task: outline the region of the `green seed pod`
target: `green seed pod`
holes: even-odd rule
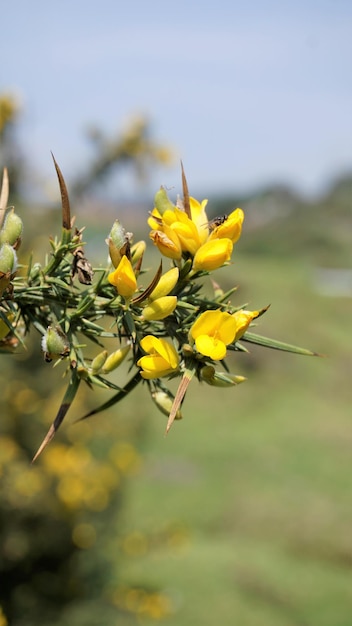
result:
[[[0,244],[7,243],[14,247],[16,249],[18,249],[21,243],[21,238],[23,230],[23,223],[21,218],[12,210],[7,215],[3,227],[0,232]]]
[[[159,190],[156,193],[154,199],[154,205],[161,215],[168,209],[173,211],[175,209],[175,205],[172,203],[168,197],[166,190],[162,185]]]
[[[63,332],[59,326],[53,327],[49,326],[45,334],[42,338],[42,349],[44,353],[44,358],[46,362],[50,362],[50,361],[64,358],[68,356],[70,352],[70,345],[66,336]]]

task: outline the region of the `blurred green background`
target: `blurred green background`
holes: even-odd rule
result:
[[[1,356],[0,519],[1,546],[0,569],[0,625],[31,626],[42,624],[85,626],[144,624],[250,626],[350,626],[352,613],[351,392],[351,217],[352,177],[346,175],[315,199],[306,200],[290,188],[272,187],[246,195],[209,198],[209,219],[241,205],[247,215],[243,235],[234,252],[232,267],[217,271],[216,278],[223,288],[239,285],[234,301],[259,308],[271,303],[271,309],[259,320],[258,333],[323,352],[324,358],[303,357],[252,347],[249,354],[234,354],[232,370],[249,378],[235,390],[220,390],[193,383],[184,402],[183,417],[164,438],[166,420],[151,404],[146,390],[140,388],[116,408],[77,425],[75,419],[107,396],[83,391],[57,436],[33,467],[29,463],[60,402],[64,387],[62,369],[43,363],[38,336],[31,337],[26,351]],[[24,164],[14,158],[12,198],[25,224],[25,251],[34,249],[39,258],[48,250],[47,235],[60,232],[60,206],[45,210],[25,203],[19,185]],[[86,225],[87,254],[105,263],[107,251],[105,238],[116,215],[107,209],[86,209],[77,197],[74,209],[79,227]],[[125,228],[147,238],[146,217],[153,204],[151,197],[148,204],[120,210]],[[130,153],[117,150],[116,164],[135,163],[141,127]],[[159,159],[162,152],[154,151],[152,140],[146,158]],[[10,129],[2,137],[2,150],[12,141]],[[192,194],[192,172],[186,173]],[[87,180],[95,179],[91,169]]]

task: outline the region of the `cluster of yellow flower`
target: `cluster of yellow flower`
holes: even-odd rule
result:
[[[141,269],[141,260],[147,244],[142,241],[130,247],[129,238],[120,223],[116,220],[108,239],[110,257],[115,269],[108,274],[108,280],[116,289],[118,296],[123,298],[125,307],[132,313],[138,346],[136,365],[141,368],[140,375],[146,381],[155,381],[150,386],[152,397],[162,411],[169,415],[168,431],[174,418],[180,418],[180,406],[190,379],[196,374],[199,379],[213,385],[232,386],[243,381],[243,377],[215,371],[213,363],[225,359],[228,346],[236,350],[236,343],[248,328],[252,320],[262,314],[266,309],[259,311],[236,310],[218,287],[217,299],[212,301],[200,295],[198,279],[212,271],[230,263],[233,247],[240,237],[245,213],[238,207],[228,215],[209,221],[206,212],[207,199],[200,202],[186,194],[183,200],[173,204],[162,186],[155,196],[155,206],[149,217],[150,238],[163,256],[170,260],[173,267],[163,274],[157,276],[148,288],[134,296],[138,290],[137,278]],[[160,382],[160,378],[178,375],[183,375],[179,393],[174,397]]]
[[[43,268],[37,261],[18,271],[17,254],[22,234],[22,221],[11,208],[6,209],[8,186],[5,175],[0,197],[0,351],[10,351],[20,343],[31,326],[41,333],[45,361],[66,359],[69,363],[70,381],[55,419],[36,456],[53,437],[72,403],[81,382],[116,391],[115,395],[99,407],[86,414],[84,418],[111,407],[124,398],[143,380],[147,385],[152,399],[159,409],[168,416],[167,432],[175,419],[181,418],[181,405],[192,377],[211,385],[223,387],[238,385],[245,377],[229,373],[225,360],[228,350],[245,350],[241,340],[283,350],[304,354],[312,352],[259,336],[248,329],[252,321],[264,313],[268,307],[253,311],[231,304],[231,296],[237,288],[224,292],[213,280],[214,294],[209,296],[202,279],[213,271],[230,264],[234,245],[241,235],[244,213],[239,207],[229,214],[209,220],[206,211],[207,199],[200,202],[190,196],[183,170],[182,175],[183,197],[173,204],[162,186],[156,194],[154,207],[149,217],[150,237],[154,245],[171,266],[163,273],[162,262],[148,286],[139,285],[146,242],[134,242],[117,219],[114,223],[107,240],[111,262],[108,267],[93,269],[85,256],[82,239],[83,229],[73,231],[67,189],[59,167],[54,159],[62,198],[62,239],[50,240],[52,253]],[[108,375],[130,355],[134,374],[122,389],[109,379]],[[105,348],[92,358],[86,356],[86,346],[81,337]],[[167,378],[181,377],[175,397],[163,381]],[[105,339],[121,342],[110,354],[105,347]],[[115,321],[108,329],[100,321],[105,315]]]

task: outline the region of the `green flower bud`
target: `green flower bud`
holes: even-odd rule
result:
[[[21,242],[21,238],[23,230],[23,223],[21,218],[12,210],[7,215],[3,227],[0,232],[0,244],[7,243],[17,249],[19,248]]]
[[[105,363],[108,356],[108,354],[107,350],[104,350],[98,354],[93,360],[91,364],[90,371],[93,375],[98,374],[101,370]]]
[[[41,268],[41,267],[40,263],[34,263],[30,271],[30,273],[29,277],[31,282],[34,281],[36,281],[40,274]]]
[[[0,298],[9,285],[11,280],[15,273],[17,268],[17,256],[15,251],[9,243],[4,243],[0,248]]]
[[[109,253],[112,263],[115,268],[119,265],[123,255],[129,256],[128,252],[131,235],[126,233],[119,220],[116,220],[113,225],[108,238],[106,241],[109,247]]]
[[[207,365],[202,368],[200,372],[201,379],[211,386],[224,387],[229,387],[237,385],[246,380],[245,377],[228,373],[216,371],[214,367],[210,365]]]
[[[102,369],[102,374],[106,374],[112,371],[118,367],[122,362],[125,358],[130,350],[131,346],[128,345],[124,347],[117,350],[108,356],[106,360]]]
[[[161,216],[167,209],[174,211],[175,207],[176,208],[174,204],[169,200],[166,190],[162,185],[159,190],[156,193],[154,199],[154,203],[155,207],[159,212]]]
[[[44,358],[46,362],[48,362],[62,358],[64,358],[68,356],[70,352],[70,345],[66,336],[63,332],[59,326],[53,327],[49,326],[45,334],[42,338],[42,349],[44,353]]]
[[[151,396],[154,402],[158,408],[162,413],[168,417],[171,411],[173,404],[174,400],[174,396],[170,391],[166,390],[160,390],[152,392]],[[182,416],[180,408],[178,408],[176,414],[175,419],[182,419]]]
[[[17,268],[17,256],[15,251],[12,246],[8,243],[4,243],[0,248],[0,274],[12,276],[10,275],[14,274]]]

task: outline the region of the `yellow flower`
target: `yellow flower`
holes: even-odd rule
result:
[[[209,236],[208,240],[211,240],[223,238],[227,238],[231,240],[233,244],[237,242],[240,237],[242,228],[242,224],[244,219],[244,213],[241,208],[236,208],[227,218],[223,220],[221,224],[215,226]]]
[[[201,245],[205,242],[208,236],[208,222],[205,207],[208,200],[203,200],[201,204],[195,199],[191,197],[190,200],[191,220],[184,210],[170,204],[162,213],[156,208],[152,211],[151,217],[148,220],[148,224],[154,231],[163,232],[169,236],[170,227],[177,236],[178,240],[183,252],[189,252],[193,257]]]
[[[152,230],[150,233],[150,237],[155,245],[157,246],[162,255],[175,260],[180,260],[182,256],[182,250],[180,242],[176,233],[168,226],[164,225],[162,230]]]
[[[137,283],[133,268],[131,263],[125,255],[124,255],[119,263],[117,267],[113,272],[108,275],[108,280],[111,284],[115,286],[119,294],[120,295],[126,298],[130,298],[135,292],[137,288]]]
[[[171,314],[175,309],[177,305],[177,296],[164,296],[155,300],[145,307],[143,311],[143,316],[145,320],[150,321],[162,320]]]
[[[179,269],[175,267],[170,270],[162,275],[157,285],[153,291],[149,296],[151,300],[157,299],[163,296],[167,296],[173,289],[178,281],[179,273]]]
[[[218,310],[213,311],[207,311],[201,314],[190,329],[190,336],[195,342],[196,348],[198,352],[215,360],[222,360],[226,355],[226,346],[234,340],[236,332],[236,321],[234,317],[228,313]]]
[[[255,311],[239,310],[232,315],[232,317],[235,321],[236,325],[235,342],[245,333],[249,326],[252,320],[259,316],[262,311]]]
[[[208,241],[199,248],[193,260],[193,270],[196,271],[200,270],[209,271],[217,269],[230,260],[233,247],[231,240],[227,238],[220,239],[216,239]]]
[[[139,346],[148,354],[142,357],[138,360],[137,365],[142,368],[141,375],[144,379],[151,379],[166,376],[176,371],[179,365],[179,357],[174,346],[164,339],[158,338],[151,335],[146,335],[141,341]]]

